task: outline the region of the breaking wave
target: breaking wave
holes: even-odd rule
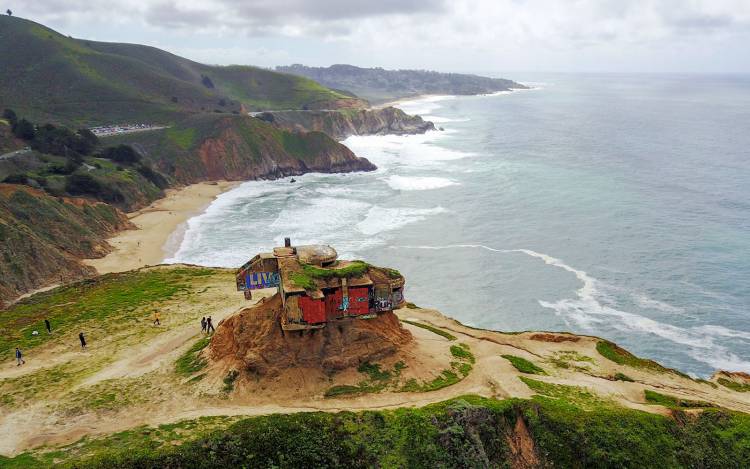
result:
[[[407,191],[418,190],[429,190],[458,185],[458,183],[450,179],[438,177],[410,177],[393,175],[386,179],[387,184],[392,188],[396,190],[403,190]]]
[[[378,206],[373,206],[368,212],[364,220],[360,222],[356,225],[358,230],[365,235],[373,235],[397,229],[412,223],[424,220],[429,216],[445,212],[443,207],[437,207],[429,209],[403,208],[386,208]]]
[[[479,244],[456,244],[443,246],[393,246],[397,248],[437,250],[463,248],[476,248],[498,253],[521,253],[541,260],[546,264],[562,269],[573,274],[583,284],[576,292],[576,297],[552,301],[537,300],[541,306],[552,310],[565,321],[589,331],[595,331],[603,325],[628,333],[634,332],[654,335],[680,345],[690,347],[689,354],[693,359],[709,365],[717,369],[750,372],[750,363],[733,353],[718,341],[730,338],[746,341],[750,346],[750,332],[739,331],[716,325],[707,325],[685,328],[657,321],[637,314],[621,310],[601,304],[597,298],[599,281],[582,270],[577,269],[552,256],[527,249],[498,249]],[[648,299],[650,304],[656,301]],[[664,308],[665,303],[658,302]]]

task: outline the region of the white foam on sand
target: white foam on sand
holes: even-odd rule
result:
[[[541,306],[552,310],[567,322],[571,321],[583,329],[594,331],[599,327],[606,326],[628,333],[650,334],[689,348],[689,355],[695,360],[709,365],[717,369],[750,372],[750,363],[730,351],[721,343],[729,338],[741,340],[750,340],[750,333],[726,328],[722,326],[707,325],[685,328],[661,322],[630,312],[624,311],[601,304],[597,298],[599,281],[588,275],[585,271],[574,268],[557,258],[528,249],[499,249],[477,244],[460,244],[444,246],[397,246],[397,248],[420,249],[438,249],[476,248],[499,253],[521,253],[541,260],[545,263],[572,273],[583,284],[576,292],[576,297],[552,301],[538,300]]]
[[[410,191],[423,190],[429,190],[442,188],[452,186],[460,184],[459,183],[449,179],[440,177],[431,177],[403,176],[393,175],[385,179],[385,180],[390,187],[396,190]]]

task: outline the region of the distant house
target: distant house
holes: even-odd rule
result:
[[[273,252],[257,254],[236,272],[237,290],[244,291],[247,299],[251,298],[252,290],[266,288],[277,288],[282,300],[283,310],[280,320],[283,330],[301,330],[322,328],[328,323],[349,318],[364,319],[376,317],[380,313],[399,308],[404,304],[403,292],[405,280],[401,274],[392,269],[376,267],[361,261],[338,260],[336,249],[326,245],[309,245],[293,247],[287,237],[284,247],[273,248]]]

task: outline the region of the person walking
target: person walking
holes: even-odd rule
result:
[[[212,323],[212,319],[210,315],[207,319],[207,333],[215,332],[215,329]]]
[[[51,324],[50,322],[46,317],[44,321],[45,325],[45,326],[48,332],[48,334],[51,334]]]
[[[154,311],[154,320],[153,324],[158,326],[159,324],[160,326],[160,312],[158,311]]]
[[[17,366],[22,366],[20,365],[25,364],[25,360],[23,359],[23,355],[21,350],[19,349],[21,348],[16,347],[15,352],[15,354],[17,362]]]
[[[80,332],[79,335],[79,339],[81,344],[81,348],[84,350],[86,350],[86,342],[85,337],[83,332]]]
[[[204,333],[207,331],[207,324],[206,317],[202,317],[201,322],[201,332]]]

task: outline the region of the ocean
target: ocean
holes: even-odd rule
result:
[[[612,340],[635,353],[702,378],[719,368],[750,373],[750,76],[655,75],[552,75],[512,76],[534,89],[482,96],[436,96],[402,102],[398,107],[429,119],[442,129],[425,135],[349,137],[342,143],[380,167],[374,173],[310,174],[290,180],[248,182],[220,196],[203,214],[188,221],[181,244],[169,261],[233,267],[291,237],[295,244],[326,243],[335,246],[343,258],[358,258],[399,269],[407,278],[406,298],[420,306],[432,307],[471,326],[505,331],[542,330],[590,334]]]

